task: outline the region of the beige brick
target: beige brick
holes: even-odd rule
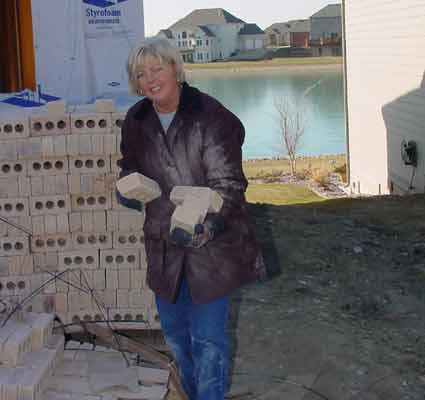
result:
[[[94,227],[93,231],[96,232],[102,232],[106,231],[107,226],[106,221],[106,211],[94,211],[93,214],[93,221]]]
[[[161,190],[157,182],[139,173],[135,172],[124,177],[118,180],[116,184],[118,191],[125,197],[132,199],[137,199],[145,203],[153,200],[157,198],[161,195]]]
[[[130,289],[131,287],[131,270],[129,269],[119,269],[118,272],[118,288],[121,289]]]
[[[69,169],[67,157],[45,157],[47,158],[40,159],[28,160],[28,176],[38,176],[63,174],[67,174]]]
[[[67,293],[56,293],[55,296],[55,311],[58,312],[68,312],[68,298]]]
[[[144,240],[144,234],[142,230],[138,231],[133,231],[128,232],[118,231],[113,232],[113,248],[116,249],[126,248],[133,249],[139,249],[142,244],[143,246]]]
[[[140,289],[145,287],[146,285],[146,269],[134,269],[132,270],[131,271],[131,289]]]
[[[7,219],[10,223],[5,225],[7,225],[7,236],[21,236],[24,234],[28,235],[29,231],[30,233],[32,229],[31,217],[29,216],[20,216],[22,217],[8,218]]]
[[[30,209],[31,215],[61,214],[71,212],[71,203],[69,195],[52,195],[50,196],[33,196],[30,200]]]
[[[117,161],[121,159],[122,157],[122,155],[118,154],[112,154],[110,160],[111,158],[111,171],[117,174],[119,174],[121,170],[122,169],[118,166]]]
[[[117,290],[117,307],[120,308],[128,308],[129,306],[129,291],[125,289],[126,290]]]
[[[72,175],[68,175],[68,185],[70,194],[80,194],[81,192],[81,176],[79,175],[70,174]]]
[[[34,137],[39,136],[66,135],[70,133],[70,122],[69,115],[65,113],[58,114],[56,113],[52,113],[48,114],[35,114],[31,115],[30,120],[30,135]]]
[[[81,156],[85,155],[89,156],[93,154],[92,139],[92,135],[80,135],[79,140],[79,155]]]
[[[102,290],[106,289],[106,270],[104,269],[93,270],[93,288],[97,290]]]
[[[66,102],[63,100],[55,100],[47,103],[46,108],[47,106],[47,113],[50,115],[63,115],[67,114],[66,111]],[[66,116],[69,118],[69,115]]]
[[[27,198],[21,197],[23,198],[14,198],[0,199],[0,215],[6,217],[12,217],[29,216],[29,207]]]
[[[55,157],[63,157],[67,156],[67,139],[66,141],[67,136],[65,135],[57,135],[59,136],[54,136],[53,141],[54,153]]]
[[[110,155],[111,154],[117,154],[116,139],[115,135],[104,135],[104,154]]]
[[[46,252],[44,253],[35,253],[32,255],[33,259],[34,271],[37,272],[49,271],[50,272],[59,271],[58,260],[58,254],[55,252]]]
[[[87,250],[83,251],[79,251],[63,252],[58,253],[59,265],[61,269],[71,268],[90,269],[95,269],[99,268],[99,252],[96,250]]]
[[[119,288],[118,285],[118,270],[114,269],[106,269],[106,288],[109,290],[115,290]]]
[[[72,211],[81,211],[102,210],[106,210],[111,209],[111,193],[95,194],[89,194],[71,195],[71,207]]]
[[[57,225],[57,233],[68,233],[70,232],[69,223],[69,219],[68,214],[59,214],[55,216]]]
[[[0,140],[7,139],[11,139],[11,140],[23,138],[28,137],[30,134],[29,126],[29,122],[27,118],[20,119],[0,119]]]
[[[69,311],[79,311],[92,308],[91,307],[92,301],[91,302],[91,297],[89,294],[83,293],[79,291],[74,291],[76,292],[69,292],[68,295],[68,307]]]
[[[54,196],[56,193],[55,180],[55,176],[53,175],[45,175],[47,176],[43,176],[43,193],[46,197],[47,195],[51,196]]]
[[[13,160],[11,161],[0,161],[0,178],[4,178],[24,176],[27,174],[27,169],[26,162],[22,160]]]
[[[108,137],[111,135],[97,134],[92,134],[91,137],[92,154],[95,155],[100,155],[109,154],[104,152],[104,138]],[[82,138],[85,135],[81,135]]]
[[[113,113],[116,111],[114,101],[113,99],[97,99],[95,102],[95,111],[98,113]]]
[[[18,159],[18,149],[21,150],[26,140],[13,140],[9,141],[2,141],[2,146],[0,146],[0,159],[1,161],[6,160],[14,160]]]
[[[119,230],[119,221],[118,223],[119,217],[119,211],[113,210],[108,210],[107,212],[106,210],[107,230],[109,232],[114,232]]]
[[[123,124],[126,114],[127,113],[121,112],[119,113],[112,113],[112,120],[113,132],[117,134],[120,134],[121,132],[121,128]]]
[[[111,115],[103,113],[72,113],[71,116],[71,132],[74,134],[99,133],[110,133],[112,128],[111,127]]]
[[[55,235],[57,232],[57,222],[56,215],[45,215],[47,216],[43,216],[44,220],[45,228],[45,234],[50,235]]]
[[[129,211],[120,211],[118,214],[118,230],[123,232],[132,231],[139,231],[143,228],[145,217],[145,213],[133,210]]]
[[[29,244],[28,237],[23,236],[19,237],[10,237],[0,238],[0,256],[24,256],[29,254]]]
[[[32,221],[32,229],[33,235],[44,235],[46,232],[45,225],[45,221],[44,216],[40,215],[39,216],[35,216],[31,217]]]
[[[140,255],[138,250],[132,249],[119,249],[115,250],[100,250],[100,267],[108,269],[135,269],[140,268]]]
[[[66,137],[67,154],[70,156],[78,156],[79,152],[79,136],[77,135],[70,135]]]
[[[85,248],[91,249],[95,248],[100,249],[112,249],[112,234],[109,232],[98,232],[92,233],[77,232],[72,234],[72,242],[74,249],[78,250],[81,249],[87,249]]]
[[[0,272],[0,275],[10,275],[14,276],[25,275],[31,275],[34,271],[32,255],[25,255],[27,256],[22,256],[2,257],[0,263],[0,270],[4,273]]]
[[[24,140],[22,140],[17,143],[18,159],[29,159],[38,158],[43,156],[43,145],[41,137],[31,137]]]
[[[171,217],[170,231],[172,231],[177,227],[182,229],[194,235],[194,229],[197,224],[203,223],[209,207],[205,203],[201,204],[194,198],[186,198],[183,204],[177,206],[174,211]]]
[[[97,299],[98,299],[102,306],[107,307],[116,307],[117,305],[117,294],[116,290],[104,290],[99,292],[95,292],[95,295]]]
[[[100,155],[96,156],[84,155],[86,156],[69,157],[69,170],[71,174],[103,174],[111,172],[110,158],[105,155]]]
[[[53,137],[49,136],[44,136],[46,137],[41,137],[41,156],[44,157],[52,157],[55,155],[54,152],[54,146]]]
[[[19,197],[19,181],[17,177],[13,177],[9,178],[1,178],[0,181],[0,198],[17,197]]]
[[[31,248],[32,252],[37,253],[51,252],[58,251],[64,251],[71,250],[73,246],[70,234],[59,234],[55,235],[44,235],[38,236],[36,235],[31,237]]]
[[[19,197],[24,197],[28,196],[28,198],[31,194],[31,185],[30,178],[26,176],[20,176],[18,179],[18,185],[19,193]]]
[[[83,212],[81,213],[82,221],[82,231],[85,232],[93,232],[94,230],[94,225],[93,212]]]
[[[39,177],[32,177],[30,178],[31,194],[34,196],[39,196],[43,195],[43,180],[41,176]]]
[[[73,212],[69,214],[69,229],[71,233],[78,232],[82,232],[82,213],[78,212]]]
[[[59,195],[60,194],[65,194],[69,193],[68,178],[69,177],[65,174],[57,174],[59,175],[55,175],[55,194]]]

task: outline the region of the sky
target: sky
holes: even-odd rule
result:
[[[144,10],[145,28],[146,36],[156,35],[160,29],[165,29],[194,10],[202,8],[222,8],[248,23],[256,23],[264,30],[273,23],[278,22],[283,22],[293,19],[303,19],[308,18],[313,14],[328,4],[336,3],[340,3],[340,0],[264,0],[257,1],[251,0],[170,0],[166,1],[156,0],[144,0]]]

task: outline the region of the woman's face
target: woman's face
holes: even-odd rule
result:
[[[138,85],[144,96],[145,96],[152,100],[158,112],[171,112],[176,110],[178,105],[180,93],[179,89],[179,85],[177,81],[175,66],[160,62],[158,58],[151,56],[147,56],[144,60],[143,64],[137,74],[137,79]]]

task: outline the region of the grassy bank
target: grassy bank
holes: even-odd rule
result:
[[[270,60],[250,61],[217,62],[199,64],[189,63],[185,64],[185,69],[189,71],[216,70],[224,69],[227,70],[251,70],[255,69],[278,68],[300,66],[313,67],[336,66],[342,65],[342,57],[308,57],[306,58],[279,58]]]
[[[282,177],[290,173],[290,166],[289,161],[285,159],[279,160],[262,160],[244,161],[243,166],[244,172],[250,183],[246,194],[248,202],[253,203],[260,203],[278,205],[315,203],[325,200],[323,198],[315,194],[306,185],[292,184],[283,184],[279,182]],[[319,180],[328,176],[332,173],[339,170],[344,166],[346,159],[344,155],[337,155],[333,156],[309,157],[300,158],[297,163],[297,171],[300,178],[307,177]]]

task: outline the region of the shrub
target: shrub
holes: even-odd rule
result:
[[[312,170],[312,180],[318,184],[323,187],[327,187],[329,185],[330,181],[329,172],[322,168],[317,168]]]

